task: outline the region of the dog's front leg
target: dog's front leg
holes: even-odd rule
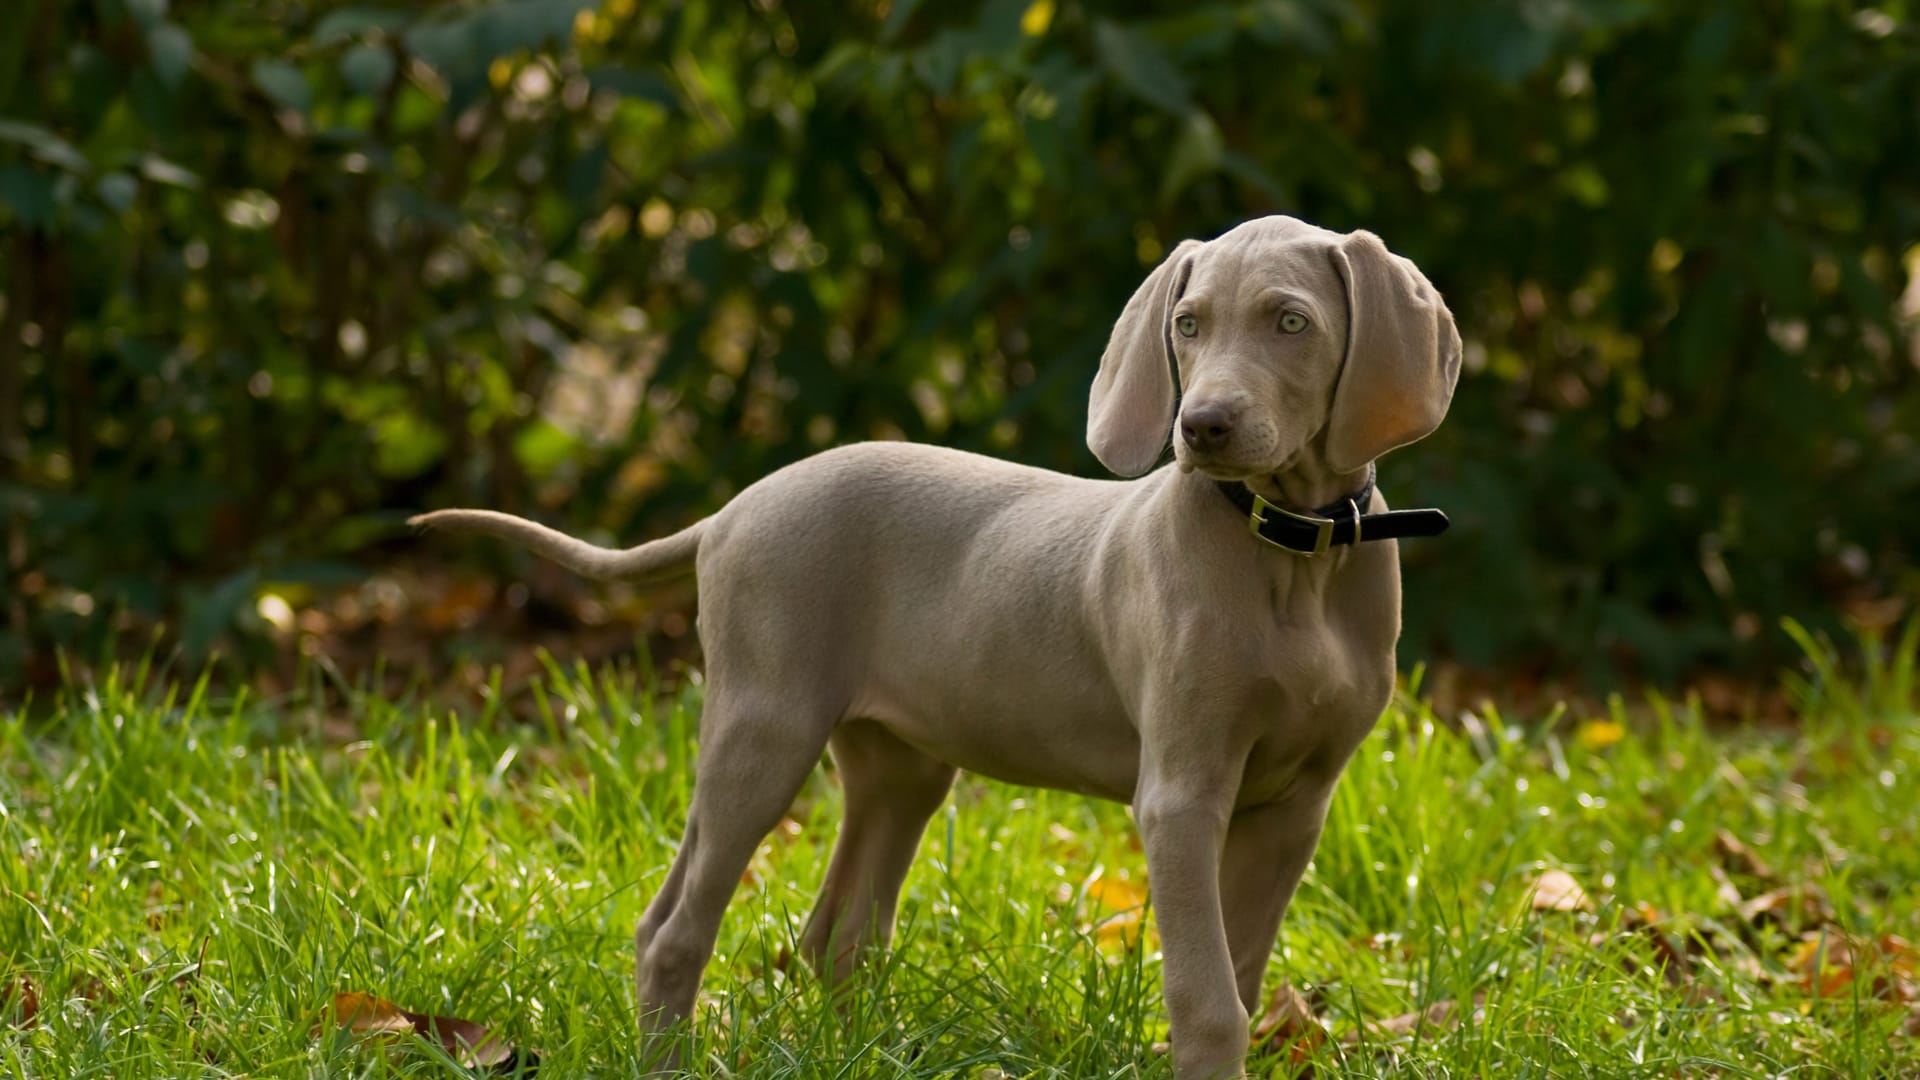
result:
[[[1134,804],[1147,859],[1152,902],[1163,945],[1164,996],[1171,1023],[1171,1052],[1177,1080],[1213,1080],[1242,1077],[1249,1040],[1248,1012],[1239,999],[1218,888],[1222,851],[1239,774],[1239,760],[1215,775],[1195,775],[1190,758],[1181,772],[1169,776],[1148,765]]]
[[[1278,802],[1243,809],[1232,817],[1226,840],[1220,878],[1223,913],[1240,999],[1249,1012],[1259,1008],[1262,979],[1283,917],[1317,845],[1333,789],[1330,783],[1302,783]]]

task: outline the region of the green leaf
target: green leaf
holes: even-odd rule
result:
[[[1591,164],[1582,162],[1569,168],[1558,177],[1558,186],[1581,205],[1591,208],[1597,208],[1606,205],[1610,192],[1605,177]]]
[[[531,472],[541,474],[551,472],[565,462],[578,459],[581,449],[579,442],[572,436],[543,417],[528,425],[517,434],[514,440],[515,455],[521,464]]]
[[[1255,5],[1247,14],[1248,28],[1252,35],[1265,44],[1280,47],[1291,47],[1310,55],[1323,55],[1332,51],[1336,42],[1321,13],[1298,0],[1266,0]]]
[[[314,28],[311,39],[313,44],[322,47],[361,36],[372,30],[396,31],[408,25],[411,15],[402,11],[367,8],[346,8],[327,14]]]
[[[168,90],[177,89],[190,67],[195,51],[191,37],[183,28],[171,23],[160,23],[149,30],[147,40],[150,61],[156,76]]]
[[[892,41],[904,27],[921,4],[922,0],[893,0],[880,33],[881,41]]]
[[[1225,141],[1215,121],[1203,110],[1196,109],[1187,114],[1169,157],[1160,192],[1161,204],[1171,204],[1195,180],[1220,168],[1225,150]]]
[[[594,6],[579,0],[508,0],[479,10],[475,14],[479,43],[489,58],[522,50],[537,51],[551,42],[564,44],[570,40],[574,21],[579,11]]]
[[[251,68],[251,75],[255,83],[277,104],[284,108],[304,113],[311,107],[312,91],[301,71],[293,65],[281,60],[263,59],[255,61]]]
[[[962,66],[974,51],[973,34],[942,30],[928,45],[912,53],[913,70],[924,84],[937,95],[944,96],[951,92]]]
[[[611,91],[622,96],[652,101],[669,109],[677,110],[681,102],[669,80],[654,72],[620,67],[602,67],[589,70],[586,74],[593,91]]]
[[[183,625],[183,644],[190,655],[197,657],[205,656],[221,636],[233,627],[237,618],[253,600],[253,590],[257,580],[257,572],[249,569],[231,575],[207,592],[189,601],[188,612]]]
[[[391,51],[383,46],[363,44],[350,49],[341,60],[341,72],[347,84],[359,93],[375,97],[386,89],[395,72],[395,62]]]
[[[19,165],[0,166],[0,207],[5,207],[20,224],[32,227],[43,227],[53,223],[56,207],[51,180],[44,172]]]
[[[485,59],[479,56],[477,37],[472,17],[463,17],[440,21],[419,23],[409,28],[404,35],[404,47],[448,78],[457,78],[477,71],[485,66]]]
[[[190,171],[158,155],[147,154],[140,159],[140,172],[153,181],[187,189],[197,189],[200,185],[200,178]]]
[[[1294,205],[1298,199],[1256,161],[1247,155],[1229,149],[1221,155],[1220,169],[1260,191],[1276,206]]]
[[[587,148],[567,168],[565,181],[568,201],[577,207],[593,205],[598,202],[597,195],[602,181],[606,174],[606,166],[610,156],[610,145],[603,139]]]
[[[149,31],[164,20],[168,12],[168,0],[124,0],[127,12],[141,28]]]
[[[1169,113],[1186,114],[1191,107],[1191,92],[1183,76],[1151,40],[1136,32],[1106,20],[1099,20],[1094,27],[1095,47],[1102,64],[1122,86],[1143,100]]]
[[[96,190],[102,201],[117,212],[124,213],[130,208],[138,193],[139,188],[138,181],[127,173],[115,171],[103,176],[96,185]]]
[[[70,143],[44,128],[35,125],[0,119],[0,142],[12,142],[25,145],[32,156],[39,160],[73,172],[86,172],[91,164]]]

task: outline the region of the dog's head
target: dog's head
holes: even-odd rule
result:
[[[1228,481],[1281,472],[1313,456],[1326,470],[1345,474],[1434,431],[1447,411],[1459,369],[1462,345],[1452,316],[1437,292],[1413,263],[1392,253],[1370,232],[1337,234],[1289,217],[1271,216],[1248,221],[1210,242],[1182,242],[1135,292],[1113,329],[1091,392],[1087,445],[1106,467],[1126,477],[1151,470],[1171,434],[1179,465]]]

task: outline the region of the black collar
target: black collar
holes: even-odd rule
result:
[[[1331,547],[1386,539],[1438,536],[1450,526],[1447,516],[1439,509],[1414,509],[1371,514],[1362,512],[1372,501],[1375,485],[1374,469],[1369,465],[1366,482],[1358,490],[1334,502],[1303,514],[1271,503],[1238,481],[1216,481],[1218,488],[1247,517],[1251,534],[1276,547],[1308,557],[1324,554]]]

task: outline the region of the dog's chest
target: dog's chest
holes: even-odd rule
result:
[[[1339,621],[1318,619],[1276,623],[1269,651],[1268,673],[1248,696],[1249,723],[1256,738],[1248,756],[1237,803],[1245,807],[1279,799],[1297,781],[1332,781],[1389,703],[1394,682],[1392,641]]]

